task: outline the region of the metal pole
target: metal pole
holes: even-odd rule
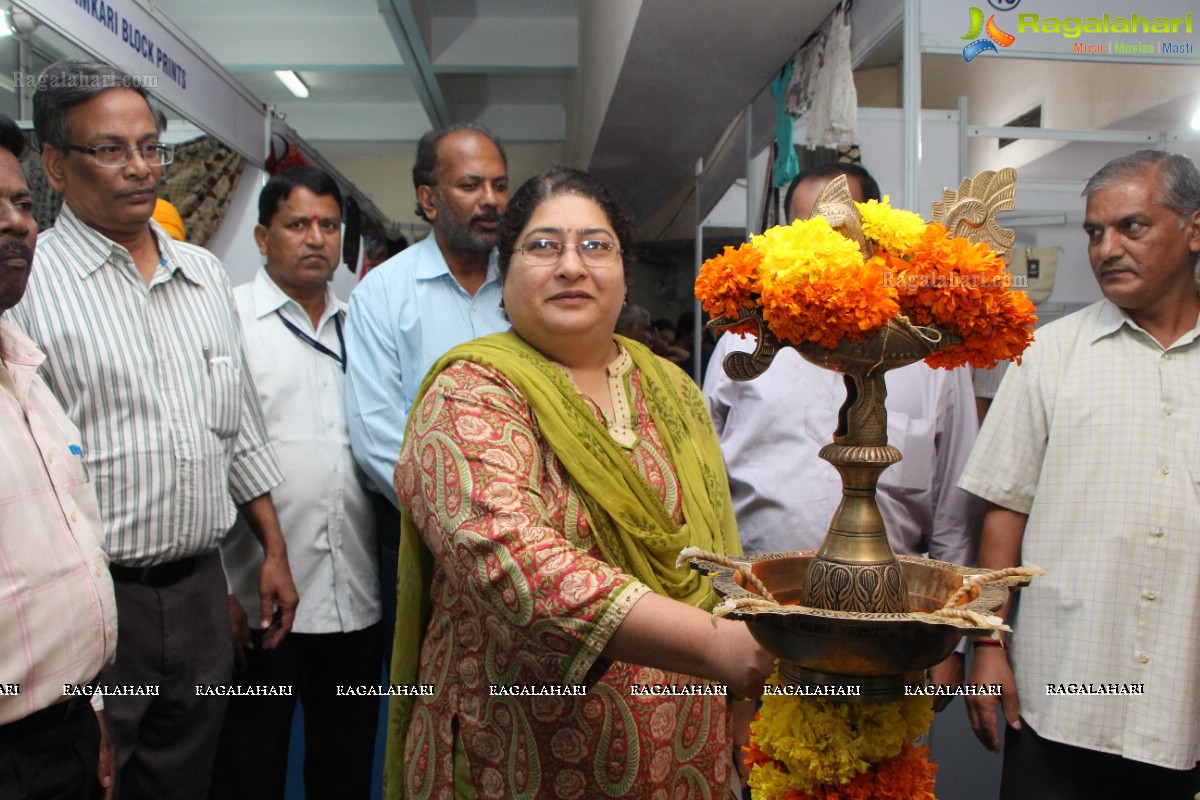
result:
[[[694,186],[696,233],[694,259],[694,278],[698,277],[703,259],[703,220],[701,216],[701,190],[704,166],[702,158],[696,160]],[[700,375],[700,343],[699,334],[701,321],[699,300],[693,300],[693,307],[694,311],[693,334],[692,372],[693,378],[699,385],[701,380]]]
[[[912,211],[918,209],[921,167],[921,86],[920,13],[918,0],[905,0],[903,27],[903,96],[904,144],[904,207]]]

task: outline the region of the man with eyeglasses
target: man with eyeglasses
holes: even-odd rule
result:
[[[413,173],[418,215],[431,223],[433,233],[370,272],[351,295],[347,320],[346,412],[353,454],[380,500],[381,593],[384,600],[385,654],[390,655],[394,618],[399,520],[393,474],[404,434],[407,416],[426,371],[446,350],[467,340],[509,329],[500,304],[500,286],[494,251],[498,241],[498,225],[508,203],[507,159],[500,143],[481,125],[464,123],[426,133],[418,144]]]
[[[173,241],[151,218],[162,168],[172,160],[174,150],[162,144],[146,90],[131,76],[104,63],[58,62],[45,70],[33,98],[35,129],[49,183],[64,195],[64,206],[53,228],[41,234],[29,289],[11,317],[46,353],[45,378],[83,435],[79,453],[97,491],[116,596],[119,645],[116,662],[101,673],[100,684],[131,689],[133,693],[106,697],[107,715],[117,754],[121,798],[205,798],[226,701],[198,691],[197,686],[229,684],[233,659],[225,576],[217,548],[239,509],[261,542],[265,556],[258,583],[265,648],[276,647],[290,628],[297,599],[270,493],[283,477],[265,431],[258,398],[244,364],[228,281],[220,263],[204,249]]]

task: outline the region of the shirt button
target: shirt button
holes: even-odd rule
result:
[[[1146,654],[1142,653],[1137,655],[1137,661],[1142,664],[1148,663],[1150,659]]]
[[[186,481],[190,480],[190,471],[183,471],[180,476],[182,481]]]
[[[181,422],[182,419],[181,414],[175,413],[173,416],[173,421],[177,423]]]
[[[1165,416],[1169,416],[1173,413],[1173,409],[1169,406],[1168,406],[1164,408],[1163,412]]]
[[[1151,601],[1156,600],[1158,596],[1156,592],[1151,590],[1152,591],[1146,591],[1144,595],[1146,599]]]
[[[1170,469],[1169,467],[1164,465],[1160,468],[1161,474],[1166,475],[1170,474]]]
[[[55,460],[53,452],[49,452],[51,453],[47,453],[47,455],[46,459],[47,463],[53,464]]]
[[[78,519],[78,516],[76,512],[72,511],[69,516],[70,522],[72,523],[76,523]]]
[[[1172,358],[1171,354],[1167,353],[1162,356],[1162,360],[1165,361],[1170,361],[1173,359]]]

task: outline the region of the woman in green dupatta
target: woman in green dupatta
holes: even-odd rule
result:
[[[524,184],[513,197],[501,225],[500,262],[504,301],[513,330],[455,347],[432,368],[413,407],[394,481],[404,510],[392,683],[424,694],[392,698],[384,795],[388,797],[589,798],[601,797],[726,798],[734,763],[728,694],[757,696],[773,664],[742,623],[710,617],[714,599],[706,577],[674,562],[686,545],[734,555],[740,551],[721,454],[699,390],[685,374],[638,343],[612,334],[626,293],[634,223],[625,208],[588,174],[556,167]]]

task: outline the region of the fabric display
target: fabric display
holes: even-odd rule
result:
[[[245,165],[244,158],[211,137],[206,136],[176,146],[174,160],[164,171],[158,194],[173,204],[178,210],[184,221],[188,242],[205,247],[224,217]]]

